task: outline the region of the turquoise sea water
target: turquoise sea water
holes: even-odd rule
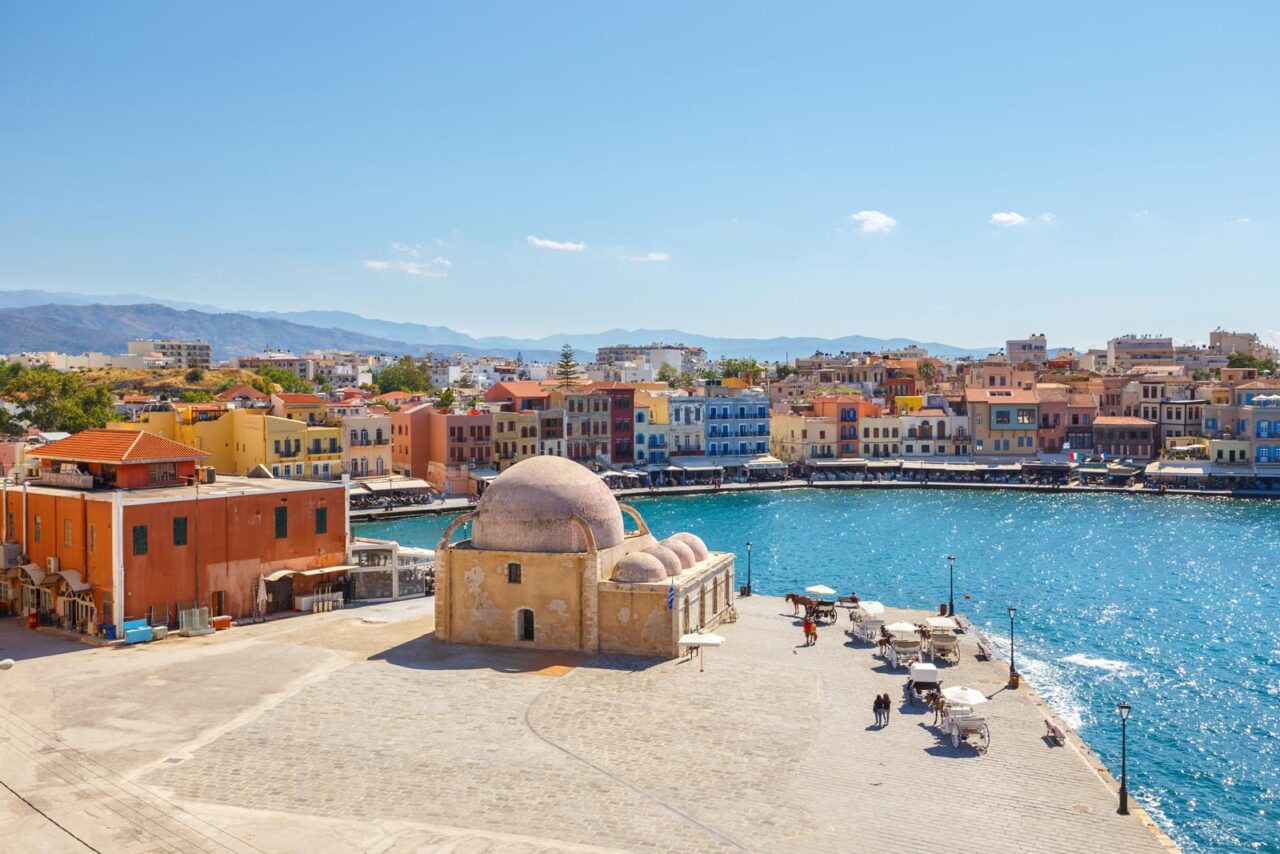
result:
[[[1007,652],[1008,602],[1017,605],[1016,665],[1052,707],[1082,735],[1118,778],[1121,730],[1114,706],[1123,698],[1133,705],[1128,734],[1130,791],[1187,852],[1280,851],[1280,502],[1143,496],[1034,494],[957,490],[794,490],[633,500],[657,536],[688,530],[701,535],[712,549],[736,551],[740,584],[746,580],[745,541],[754,541],[752,572],[756,592],[778,595],[820,582],[895,606],[933,608],[947,599],[947,552],[956,555],[956,609],[969,614]],[[432,548],[451,517],[429,517],[359,525],[358,533]]]

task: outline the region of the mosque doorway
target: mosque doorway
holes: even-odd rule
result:
[[[535,637],[535,622],[533,610],[528,609],[521,609],[517,615],[518,639],[521,641],[534,641]]]

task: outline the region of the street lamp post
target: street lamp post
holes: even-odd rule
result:
[[[949,554],[945,556],[949,564],[949,604],[948,608],[949,612],[949,616],[954,617],[954,567],[955,557]]]
[[[1122,725],[1122,762],[1118,814],[1123,815],[1129,815],[1128,801],[1127,780],[1127,721],[1131,708],[1130,704],[1122,701],[1117,705]]]
[[[1014,623],[1016,612],[1016,607],[1011,604],[1007,607],[1010,624],[1009,636],[1010,645],[1009,684],[1013,686],[1017,677],[1015,662]]]
[[[746,595],[749,596],[752,594],[752,545],[751,541],[747,541],[746,544],[748,568],[748,576],[746,588]]]

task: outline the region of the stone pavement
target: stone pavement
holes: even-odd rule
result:
[[[18,667],[0,675],[0,780],[97,850],[655,851],[814,850],[1134,852],[1167,850],[1140,815],[1117,817],[1115,791],[1073,740],[1065,748],[1047,745],[1034,694],[1004,689],[1004,663],[976,661],[967,640],[958,666],[942,666],[945,684],[967,684],[990,694],[991,750],[985,755],[941,741],[929,714],[896,706],[888,727],[873,728],[871,699],[886,691],[900,704],[905,672],[891,671],[839,627],[821,627],[818,645],[805,649],[789,607],[776,598],[754,597],[738,601],[739,622],[722,627],[726,646],[706,652],[704,673],[695,661],[660,662],[617,656],[591,658],[441,645],[430,638],[430,599],[322,614],[121,650],[88,648],[18,629],[14,621],[0,621],[0,652],[20,659]],[[0,788],[0,824],[15,830],[24,850],[85,850],[31,808]]]

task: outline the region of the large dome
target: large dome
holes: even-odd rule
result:
[[[537,456],[518,462],[495,479],[480,498],[473,523],[472,544],[477,549],[562,553],[586,551],[586,543],[582,531],[571,519],[575,516],[581,518],[592,532],[597,549],[606,549],[620,544],[624,537],[622,515],[618,503],[603,480],[579,464],[557,456]]]

